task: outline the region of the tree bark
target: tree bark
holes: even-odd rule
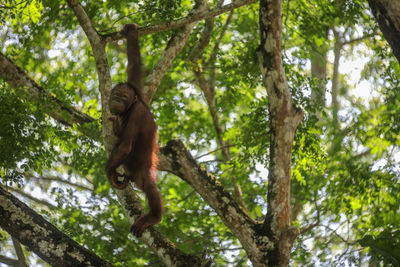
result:
[[[166,146],[161,149],[160,153],[167,156],[160,158],[160,162],[166,169],[162,170],[173,173],[184,180],[194,188],[196,192],[200,194],[203,199],[216,211],[218,215],[225,224],[239,240],[254,266],[263,266],[264,258],[263,260],[264,253],[272,245],[267,237],[260,234],[259,230],[262,225],[254,221],[247,214],[225,189],[219,181],[214,176],[198,165],[180,140],[170,140]]]
[[[266,254],[266,266],[287,266],[289,262],[291,249],[298,234],[298,230],[290,225],[290,187],[292,146],[296,129],[303,116],[303,112],[294,106],[283,66],[282,55],[282,1],[278,0],[260,0],[260,22],[261,44],[258,50],[258,58],[264,84],[267,90],[270,119],[270,156],[268,182],[268,193],[267,197],[268,209],[264,223],[263,232],[275,244]]]
[[[108,262],[103,260],[95,254],[77,243],[48,222],[41,216],[27,206],[5,190],[0,185],[0,226],[19,242],[26,246],[41,258],[53,266],[113,266]]]
[[[391,47],[396,58],[400,63],[400,45],[399,47],[400,39],[400,2],[393,0],[368,0],[369,5],[372,11],[385,38],[388,42]]]

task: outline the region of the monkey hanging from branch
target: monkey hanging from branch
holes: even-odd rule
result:
[[[140,237],[149,226],[160,223],[163,211],[163,205],[161,195],[156,182],[157,168],[158,160],[157,127],[149,107],[143,100],[142,93],[142,78],[141,59],[138,35],[138,26],[135,24],[126,24],[121,32],[127,39],[127,47],[128,65],[127,70],[128,82],[118,84],[112,89],[109,104],[110,111],[113,115],[110,119],[113,123],[113,130],[118,139],[112,151],[106,164],[106,174],[112,186],[117,189],[121,190],[126,188],[130,181],[134,182],[138,188],[142,190],[146,196],[150,210],[148,214],[142,214],[134,223],[131,227],[131,231],[135,236]],[[119,174],[116,170],[122,164],[128,174],[123,175]],[[124,177],[121,182],[118,177]]]

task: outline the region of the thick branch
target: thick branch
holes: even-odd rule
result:
[[[71,127],[74,124],[83,125],[94,121],[93,118],[85,114],[68,104],[59,100],[48,92],[31,78],[11,60],[0,52],[0,77],[11,87],[21,91],[21,95],[26,95],[26,98],[30,101],[34,101],[40,103],[39,108],[43,109],[47,114],[63,124]],[[84,130],[85,134],[92,137],[97,138],[99,137],[98,133],[89,132]]]
[[[225,5],[209,10],[202,10],[204,11],[194,13],[184,18],[178,19],[179,20],[165,22],[157,25],[153,25],[139,28],[139,35],[144,35],[153,33],[161,31],[170,30],[179,28],[191,23],[196,22],[203,19],[214,17],[227,12],[245,5],[251,4],[257,1],[255,0],[237,0],[230,4]],[[102,39],[107,42],[123,39],[125,37],[120,33],[115,31],[115,33],[104,35],[102,35]]]
[[[38,214],[5,190],[0,185],[0,226],[12,236],[27,247],[41,258],[51,265],[56,266],[113,266],[108,262],[103,260],[95,254],[77,243],[55,227]]]
[[[143,90],[144,100],[149,104],[157,89],[160,84],[162,79],[174,60],[177,55],[182,49],[185,45],[195,23],[192,23],[185,26],[174,34],[174,35],[170,40],[166,48],[158,61],[149,74],[145,79]]]
[[[257,258],[262,261],[261,256],[260,249],[268,243],[268,238],[261,240],[257,238],[258,234],[256,231],[258,224],[252,220],[223,187],[217,179],[200,166],[196,162],[180,140],[173,140],[168,142],[166,146],[161,149],[160,154],[160,163],[163,167],[163,170],[173,173],[191,185],[212,208],[217,212],[219,216],[227,226],[239,240],[251,259]]]

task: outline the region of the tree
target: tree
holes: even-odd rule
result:
[[[304,266],[318,264],[381,262],[395,265],[397,252],[385,239],[399,240],[398,218],[400,188],[397,170],[400,122],[395,112],[399,102],[398,64],[379,36],[365,1],[290,1],[262,0],[256,5],[253,0],[238,0],[226,5],[223,1],[156,1],[123,3],[112,1],[90,3],[68,0],[67,4],[34,0],[21,3],[6,1],[1,8],[2,19],[0,65],[1,106],[0,143],[5,152],[0,157],[2,179],[0,210],[1,243],[6,250],[0,249],[0,261],[9,264],[45,261],[52,265],[133,265],[202,266],[212,264],[218,266],[251,264],[255,266]],[[144,97],[151,106],[158,125],[161,145],[159,184],[164,199],[166,212],[161,224],[150,228],[139,240],[128,234],[129,226],[142,212],[143,197],[133,189],[111,191],[104,173],[105,160],[115,141],[107,105],[112,84],[125,79],[125,56],[121,26],[133,22],[138,23],[145,71]],[[372,82],[377,98],[359,99],[351,96],[351,79],[340,70],[342,59],[348,60],[357,53],[369,58],[361,77]],[[329,91],[327,80],[331,80],[331,105],[323,100]],[[30,208],[4,189],[25,199]],[[21,252],[19,242],[32,252]],[[13,257],[12,246],[16,248],[18,260]],[[328,56],[331,51],[334,56],[331,64]]]

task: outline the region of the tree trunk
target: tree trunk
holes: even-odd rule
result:
[[[270,157],[268,183],[268,193],[267,197],[268,205],[268,211],[264,222],[263,231],[274,245],[272,249],[267,252],[267,266],[287,266],[289,262],[291,249],[298,234],[298,230],[290,225],[290,187],[292,146],[296,129],[303,116],[303,112],[294,106],[283,66],[282,55],[282,1],[276,0],[260,0],[260,22],[261,44],[258,50],[258,57],[263,80],[267,90],[270,119]]]

